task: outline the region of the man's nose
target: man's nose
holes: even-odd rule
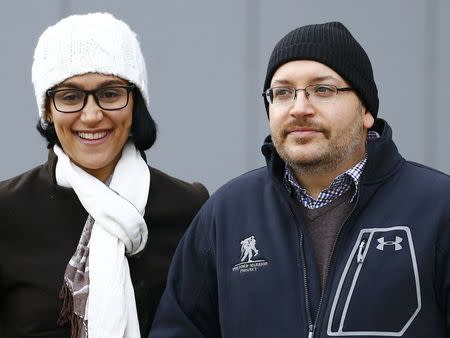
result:
[[[292,106],[290,110],[290,114],[293,115],[299,116],[300,115],[312,115],[315,113],[314,108],[308,98],[308,96],[307,92],[303,89],[298,89],[297,88],[295,97],[293,101]]]

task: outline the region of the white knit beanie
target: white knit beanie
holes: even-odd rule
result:
[[[72,15],[61,20],[56,24],[47,28],[40,37],[34,53],[34,58],[32,68],[32,77],[41,123],[45,123],[45,107],[46,91],[56,85],[73,76],[93,72],[117,76],[129,81],[137,86],[141,92],[148,110],[149,108],[149,98],[147,86],[147,75],[145,61],[136,35],[127,24],[108,13],[91,13],[83,15]]]

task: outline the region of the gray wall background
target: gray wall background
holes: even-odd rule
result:
[[[343,22],[366,50],[372,62],[380,98],[380,116],[392,125],[397,146],[407,159],[418,161],[450,173],[449,141],[450,49],[450,0],[394,0],[365,1],[359,0],[321,1],[279,0],[275,1],[253,0],[130,1],[116,0],[92,1],[68,0],[16,0],[3,3],[0,13],[0,95],[3,117],[0,126],[0,180],[14,176],[45,161],[47,152],[44,141],[35,130],[38,115],[31,79],[32,56],[38,38],[45,29],[67,15],[106,10],[129,24],[139,37],[148,68],[151,112],[159,126],[159,136],[156,144],[147,154],[152,165],[188,181],[201,181],[213,192],[226,181],[244,172],[265,164],[259,148],[268,131],[266,115],[260,94],[269,55],[276,42],[288,31],[301,25],[336,20]]]

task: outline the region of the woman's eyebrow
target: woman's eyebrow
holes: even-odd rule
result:
[[[128,84],[123,81],[119,80],[105,80],[107,81],[99,82],[96,87],[97,88],[99,88],[107,86],[120,85],[126,85]],[[81,84],[75,82],[67,81],[57,86],[57,88],[62,88],[64,87],[78,89],[84,89],[84,86]]]

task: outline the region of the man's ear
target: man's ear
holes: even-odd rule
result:
[[[371,112],[370,112],[365,109],[363,111],[363,124],[366,129],[370,129],[374,124],[375,120]]]
[[[375,120],[372,113],[368,111],[362,100],[360,100],[361,110],[362,115],[363,114],[362,119],[363,117],[363,125],[366,129],[370,129],[374,124]]]

